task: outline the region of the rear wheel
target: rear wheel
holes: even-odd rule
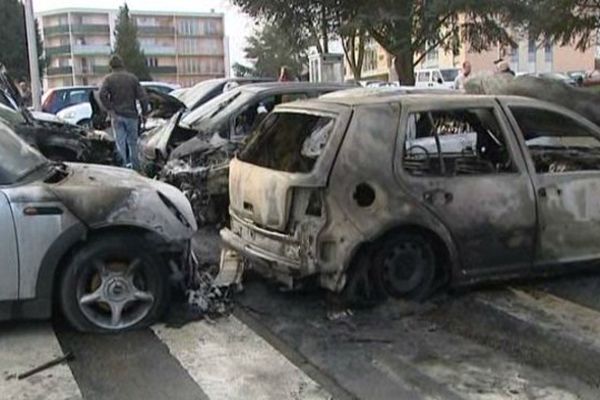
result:
[[[390,295],[397,298],[405,298],[417,300],[424,300],[431,294],[434,288],[434,282],[436,270],[436,260],[435,253],[429,240],[421,235],[413,233],[399,233],[391,236],[383,240],[374,250],[373,265],[375,275],[381,287]]]
[[[62,310],[67,320],[78,330],[94,332],[115,332],[148,326],[157,320],[164,311],[168,301],[169,293],[167,269],[158,254],[143,241],[134,235],[117,234],[109,236],[105,235],[94,238],[77,251],[61,277],[60,300]]]

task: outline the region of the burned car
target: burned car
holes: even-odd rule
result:
[[[189,243],[196,227],[191,207],[184,195],[172,186],[144,178],[130,170],[105,166],[51,162],[19,138],[7,125],[0,123],[0,218],[3,227],[0,254],[3,261],[0,271],[0,320],[14,318],[49,318],[53,306],[57,306],[72,325],[79,330],[113,332],[150,325],[161,315],[168,303],[170,290],[169,277],[180,268],[184,268],[189,256]]]
[[[227,249],[222,256],[222,268],[242,268],[247,259],[258,272],[292,287],[312,277],[323,287],[358,302],[369,302],[390,296],[423,299],[444,284],[457,285],[544,272],[576,262],[595,261],[600,257],[600,206],[597,199],[600,182],[600,128],[577,113],[547,102],[519,97],[454,95],[450,96],[415,95],[411,96],[338,97],[279,106],[265,121],[241,153],[230,162],[230,227],[220,232]]]
[[[348,85],[299,82],[288,83],[267,83],[246,85],[231,90],[216,98],[194,111],[182,117],[177,115],[161,129],[150,133],[142,138],[140,159],[145,160],[146,172],[151,175],[159,170],[161,179],[178,187],[185,193],[191,201],[199,223],[214,223],[226,218],[228,205],[228,162],[243,144],[246,138],[253,130],[276,105],[302,99],[313,98],[326,93],[348,88]],[[168,156],[169,161],[164,168],[160,168]]]
[[[1,64],[0,67],[0,118],[10,125],[13,130],[30,145],[37,149],[49,159],[57,161],[71,161],[110,164],[115,163],[115,148],[114,141],[102,133],[66,123],[53,115],[29,111],[25,105],[19,91],[14,85]]]

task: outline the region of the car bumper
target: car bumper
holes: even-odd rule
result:
[[[221,237],[226,247],[240,253],[243,256],[266,266],[270,269],[286,273],[297,276],[301,274],[303,264],[300,257],[300,242],[294,237],[276,232],[265,230],[249,222],[232,215],[231,218],[231,228],[221,229]]]

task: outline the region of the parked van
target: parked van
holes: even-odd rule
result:
[[[415,87],[437,87],[441,86],[450,89],[454,88],[454,81],[460,72],[459,68],[434,68],[430,69],[423,69],[415,71]]]

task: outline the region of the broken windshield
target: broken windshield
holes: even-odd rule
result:
[[[181,121],[182,126],[198,129],[206,121],[222,115],[226,109],[230,109],[232,103],[239,104],[239,99],[242,93],[240,89],[235,89],[216,97],[183,117]],[[242,96],[242,98],[246,98],[248,96]]]
[[[0,122],[0,158],[2,162],[0,169],[0,185],[4,185],[11,184],[23,179],[28,175],[42,167],[49,162],[38,152],[31,147],[16,135],[9,127]]]
[[[335,120],[328,117],[301,113],[281,112],[270,115],[258,129],[258,131],[240,156],[241,160],[263,167],[287,172],[300,173],[307,173],[311,171],[322,152],[325,148],[332,133]]]

